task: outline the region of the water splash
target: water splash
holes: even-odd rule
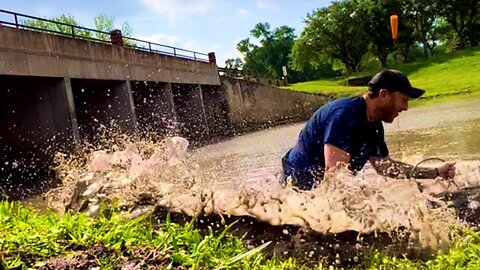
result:
[[[256,181],[245,180],[227,185],[217,182],[214,176],[207,177],[199,171],[199,167],[189,156],[188,141],[180,137],[170,137],[159,142],[127,141],[121,144],[110,144],[108,149],[88,149],[82,157],[58,154],[56,158],[56,170],[63,183],[61,187],[49,191],[46,195],[51,206],[60,211],[86,211],[92,215],[96,214],[100,202],[119,201],[127,215],[134,216],[160,208],[190,216],[198,215],[228,217],[247,217],[276,226],[291,225],[304,228],[322,234],[337,234],[354,230],[359,234],[391,233],[408,235],[408,249],[417,253],[432,254],[449,246],[449,233],[452,228],[466,225],[458,219],[458,213],[448,202],[435,195],[478,184],[480,178],[478,162],[462,162],[458,164],[459,172],[456,182],[459,186],[448,186],[445,182],[435,181],[394,180],[376,175],[370,167],[353,177],[347,170],[341,170],[333,177],[322,182],[316,190],[302,191],[291,186],[281,187],[276,175],[266,176]],[[423,193],[418,187],[423,186]],[[476,202],[469,202],[474,207]]]

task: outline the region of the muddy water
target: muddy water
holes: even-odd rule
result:
[[[480,158],[480,100],[473,100],[434,105],[430,105],[414,108],[402,113],[392,124],[384,124],[386,135],[386,140],[392,157],[406,162],[415,163],[427,157],[437,157],[456,160]],[[294,143],[304,123],[299,123],[270,129],[235,138],[231,140],[199,149],[194,156],[201,167],[202,172],[216,178],[218,182],[227,185],[239,181],[248,181],[252,182],[278,175],[280,171],[280,160],[282,156]]]
[[[480,124],[479,100],[416,108],[402,114],[396,122],[386,126],[387,137],[392,157],[413,163],[430,156],[456,160],[459,173],[455,180],[455,186],[439,181],[394,180],[378,176],[369,167],[354,177],[345,170],[322,182],[319,188],[309,191],[300,191],[290,186],[283,188],[278,184],[281,157],[294,142],[303,124],[289,125],[254,133],[192,151],[187,151],[188,142],[182,138],[170,138],[160,143],[129,142],[108,151],[94,151],[85,156],[86,163],[64,157],[58,171],[66,186],[51,191],[47,196],[56,209],[62,208],[86,211],[95,215],[99,201],[115,199],[130,207],[132,215],[160,208],[192,216],[198,214],[225,217],[246,217],[276,226],[288,225],[305,228],[320,234],[339,234],[352,231],[366,235],[378,232],[393,232],[400,228],[409,234],[408,245],[418,250],[430,252],[445,248],[449,245],[448,233],[451,226],[464,226],[457,218],[457,213],[445,203],[434,197],[434,193],[453,192],[458,188],[480,185],[480,170],[478,144],[480,138],[476,132]],[[424,187],[423,192],[418,189],[419,185]]]
[[[289,192],[279,195],[279,190],[275,183],[280,176],[281,167],[280,158],[293,145],[303,123],[274,128],[243,136],[224,142],[202,148],[194,153],[193,158],[200,167],[199,171],[204,178],[216,179],[216,190],[223,190],[217,201],[235,201],[235,194],[247,190],[251,193],[263,194],[264,204],[278,206],[272,200],[286,201],[276,210],[265,207],[256,211],[248,209],[244,212],[273,224],[288,224],[307,225],[318,231],[337,233],[350,230],[367,233],[378,230],[392,230],[398,227],[403,227],[422,232],[424,239],[418,239],[417,245],[441,248],[439,243],[449,241],[438,235],[429,234],[433,231],[441,232],[450,225],[457,226],[455,218],[446,206],[437,212],[432,212],[424,208],[426,201],[432,200],[428,194],[454,191],[453,185],[429,180],[419,181],[425,189],[423,193],[418,191],[417,186],[410,181],[392,181],[379,176],[367,165],[364,171],[354,178],[345,174],[338,177],[337,181],[323,183],[319,190],[303,193]],[[426,158],[431,157],[457,161],[458,173],[454,183],[461,187],[480,185],[480,135],[478,131],[480,127],[480,99],[414,108],[402,114],[391,124],[385,124],[387,142],[392,158],[414,164]],[[232,203],[224,212],[231,213],[234,207]],[[432,163],[424,163],[425,166],[436,165]]]

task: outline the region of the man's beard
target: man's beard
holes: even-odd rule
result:
[[[392,123],[395,118],[397,113],[393,111],[392,106],[388,106],[388,105],[384,108],[382,108],[380,117],[382,121],[388,123]]]

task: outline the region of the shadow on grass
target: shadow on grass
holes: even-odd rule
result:
[[[432,65],[444,63],[450,61],[454,59],[466,57],[473,57],[476,53],[480,52],[480,46],[476,47],[470,48],[464,50],[448,53],[439,53],[428,59],[422,59],[422,60],[409,63],[405,63],[397,65],[392,65],[391,68],[397,69],[402,71],[407,75],[414,73],[419,70],[428,67]]]
[[[432,57],[427,59],[423,59],[413,62],[390,65],[387,68],[397,69],[401,71],[407,75],[407,76],[418,71],[418,70],[426,68],[430,66],[447,62],[456,59],[466,57],[472,57],[480,52],[480,46],[477,46],[463,50],[449,53],[437,53]],[[334,84],[342,85],[346,85],[348,80],[370,76],[371,77],[379,71],[381,70],[381,68],[374,70],[367,70],[352,74],[329,78],[321,79],[324,81]]]

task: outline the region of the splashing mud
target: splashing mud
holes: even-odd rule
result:
[[[442,181],[430,180],[395,180],[378,176],[368,167],[354,177],[343,169],[334,177],[321,183],[319,187],[310,191],[302,191],[290,186],[282,187],[275,175],[256,181],[237,182],[226,185],[217,183],[214,177],[205,177],[191,158],[188,149],[188,141],[180,137],[171,137],[157,143],[142,141],[123,143],[105,150],[88,151],[81,158],[57,154],[56,159],[56,170],[64,185],[50,191],[45,195],[50,205],[58,211],[85,211],[92,215],[96,214],[101,202],[119,201],[127,216],[133,217],[148,212],[163,210],[188,216],[212,217],[220,222],[231,221],[239,217],[247,227],[257,224],[266,224],[271,227],[262,231],[290,235],[281,252],[291,253],[294,247],[288,241],[295,241],[295,245],[306,247],[305,239],[311,238],[314,248],[309,251],[302,250],[309,258],[314,250],[332,247],[333,240],[339,245],[325,253],[342,251],[351,256],[351,251],[331,238],[340,235],[351,238],[348,242],[355,250],[361,242],[365,249],[372,243],[363,240],[372,236],[382,235],[389,239],[385,243],[394,252],[419,256],[429,256],[449,246],[449,235],[451,228],[466,225],[466,216],[474,219],[480,204],[473,187],[479,185],[480,166],[478,162],[470,161],[460,162],[457,166],[459,172],[454,185]],[[458,195],[472,190],[470,197]]]

